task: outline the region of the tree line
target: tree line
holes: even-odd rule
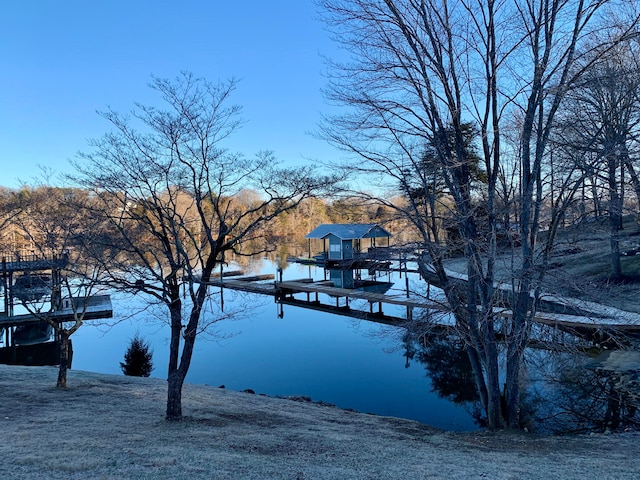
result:
[[[58,218],[68,220],[70,215],[76,216],[71,225],[76,234],[90,228],[93,223],[82,216],[91,205],[91,196],[87,190],[76,187],[56,187],[44,184],[23,185],[18,190],[0,186],[0,210],[5,220],[0,236],[0,252],[8,256],[16,252],[39,253],[60,251],[62,245],[66,250],[78,247],[69,235],[63,235],[64,243],[60,244],[59,222]],[[345,195],[341,196],[307,198],[280,215],[271,222],[256,229],[252,244],[259,244],[265,252],[274,252],[284,246],[294,255],[305,255],[308,245],[304,236],[320,224],[358,223],[381,224],[393,232],[395,244],[402,245],[417,241],[418,237],[405,229],[409,226],[382,204],[364,202],[357,196]],[[239,208],[245,210],[250,208],[252,200],[260,198],[260,193],[255,190],[246,190],[234,199]],[[50,211],[46,221],[38,220],[30,212],[45,212]],[[255,245],[247,250],[253,253]],[[403,200],[398,196],[397,201]]]

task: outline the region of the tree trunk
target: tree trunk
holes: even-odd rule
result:
[[[69,336],[67,332],[62,328],[58,326],[58,333],[60,340],[60,344],[59,367],[56,388],[67,389],[67,372],[69,364]]]
[[[478,323],[488,323],[480,330],[477,325],[477,319],[466,319],[460,309],[454,312],[457,324],[462,332],[468,333],[465,339],[466,349],[472,368],[475,384],[487,417],[488,428],[496,429],[503,428],[505,424],[502,408],[502,398],[500,390],[500,379],[498,361],[498,354],[495,341],[495,333],[492,326],[492,320],[483,320]]]
[[[617,170],[618,159],[617,155],[611,154],[608,160],[609,213],[610,235],[611,276],[613,280],[620,280],[622,277],[622,270],[620,257],[619,238],[619,233],[622,216],[621,199],[618,191]]]
[[[475,252],[469,252],[469,258],[478,258],[477,262],[469,261],[468,276],[468,293],[469,297],[467,305],[468,318],[466,327],[471,333],[470,343],[480,359],[482,366],[486,392],[486,409],[488,428],[499,429],[504,427],[500,386],[500,371],[498,363],[498,353],[495,334],[493,310],[493,299],[486,285],[481,285],[488,279],[482,279],[481,263]]]
[[[180,345],[182,330],[182,306],[179,295],[179,291],[177,292],[171,292],[175,295],[172,302],[169,306],[171,335],[170,340],[170,347],[168,369],[168,376],[170,376],[173,371],[177,370],[178,364]]]
[[[485,361],[487,390],[488,394],[487,399],[487,413],[488,427],[494,429],[499,429],[504,427],[505,423],[502,405],[502,398],[500,390],[499,371],[497,360],[497,352],[486,355],[488,357]]]
[[[627,155],[625,155],[624,163],[629,174],[631,178],[631,182],[633,186],[635,193],[637,202],[640,206],[640,180],[636,171],[633,165]]]
[[[462,286],[452,284],[447,276],[441,261],[436,258],[431,265],[435,270],[452,312],[454,316],[461,335],[464,339],[466,350],[471,363],[474,381],[486,415],[489,428],[499,429],[504,427],[505,423],[502,410],[502,399],[500,388],[498,357],[492,319],[480,319],[469,314],[477,309],[479,295],[477,285],[477,274],[473,274],[471,280],[467,282],[465,295],[461,291]],[[428,282],[430,277],[428,273],[429,262],[421,258],[418,267],[423,279]],[[472,267],[467,273],[474,272]],[[480,323],[483,327],[479,328]]]
[[[592,177],[590,186],[591,188],[591,196],[593,203],[594,215],[596,219],[602,218],[603,214],[603,208],[601,200],[601,196],[598,191],[597,184],[595,178]]]
[[[182,417],[182,387],[190,366],[199,322],[206,296],[207,288],[206,283],[209,279],[212,270],[215,265],[215,259],[210,259],[202,273],[203,282],[199,285],[189,317],[189,321],[183,331],[182,327],[181,302],[177,300],[173,302],[170,308],[172,321],[172,334],[170,360],[175,358],[175,362],[170,361],[170,367],[168,375],[168,385],[166,419],[172,421],[180,421]],[[179,365],[176,365],[181,334],[183,339],[183,345]]]
[[[487,390],[482,367],[482,362],[476,349],[471,346],[470,342],[465,342],[465,347],[471,366],[475,385],[484,411],[487,412],[489,403]]]
[[[182,387],[186,373],[182,372],[178,365],[182,332],[182,307],[178,292],[177,296],[169,306],[171,325],[170,349],[167,380],[168,384],[166,415],[167,420],[181,420],[182,416],[181,399]]]
[[[526,320],[528,312],[522,309],[527,307],[514,307],[513,324],[512,331],[507,345],[506,372],[504,398],[504,413],[507,425],[511,428],[517,429],[520,428],[521,399],[521,371],[523,360],[524,351],[529,334]]]
[[[181,405],[183,384],[190,366],[193,350],[195,344],[197,321],[193,319],[196,315],[199,320],[200,308],[194,307],[191,316],[191,320],[185,330],[184,335],[184,341],[179,368],[169,374],[168,379],[168,389],[167,400],[166,419],[172,421],[180,421],[182,418],[182,407]]]
[[[182,420],[182,407],[181,403],[182,397],[182,388],[185,376],[180,370],[176,370],[169,375],[168,380],[167,407],[166,405],[166,419],[170,421],[178,421]]]

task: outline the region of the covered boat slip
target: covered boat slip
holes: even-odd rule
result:
[[[10,254],[2,254],[1,261],[1,271],[3,275],[18,272],[42,271],[58,269],[64,268],[69,262],[69,254],[65,252],[57,254],[38,254],[30,252],[26,253],[17,252]]]
[[[321,224],[304,237],[309,241],[309,260],[313,259],[317,263],[328,265],[354,264],[355,262],[368,260],[366,249],[374,249],[379,245],[375,244],[380,240],[388,246],[391,234],[379,225],[373,224]],[[312,256],[312,241],[322,241],[322,252],[318,255]]]
[[[63,299],[63,307],[57,311],[35,314],[29,313],[10,316],[0,316],[0,363],[22,365],[58,365],[60,356],[60,344],[51,324],[43,319],[48,318],[55,323],[75,321],[76,315],[84,321],[108,318],[113,317],[113,309],[109,294],[84,298],[67,299]],[[70,368],[73,349],[70,341],[69,350],[70,355],[69,364]]]
[[[46,255],[15,253],[1,257],[0,271],[2,278],[0,295],[2,299],[0,307],[0,363],[6,363],[26,365],[56,365],[59,359],[59,340],[55,334],[54,324],[78,320],[91,320],[113,317],[113,311],[110,295],[99,295],[84,297],[62,298],[60,294],[53,293],[62,291],[62,270],[68,265],[69,255],[65,253]]]
[[[0,313],[0,320],[13,317],[16,300],[20,302],[31,301],[49,296],[55,291],[60,292],[61,277],[61,271],[69,264],[69,253],[38,254],[31,252],[16,252],[9,254],[2,254],[0,266],[1,281],[0,285],[2,292],[3,300],[2,305],[3,309]],[[53,297],[50,302],[55,303]]]
[[[0,272],[2,280],[0,294],[3,298],[2,307],[0,311],[0,329],[38,323],[47,318],[59,323],[75,320],[77,313],[85,320],[112,317],[112,307],[109,295],[99,295],[87,297],[61,298],[62,272],[69,262],[69,253],[41,254],[17,252],[9,255],[5,254],[1,257]],[[31,303],[33,307],[38,303],[39,311],[29,311],[20,305]],[[16,314],[16,308],[25,312]],[[57,296],[53,292],[58,292]]]

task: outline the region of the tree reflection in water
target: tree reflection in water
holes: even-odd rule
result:
[[[407,331],[403,337],[403,341],[407,368],[410,364],[410,360],[415,360],[423,364],[431,380],[432,390],[440,396],[456,404],[464,406],[479,427],[486,427],[486,420],[483,416],[483,410],[475,386],[470,363],[462,342],[454,335],[441,335],[419,336]]]
[[[522,428],[533,431],[559,434],[565,433],[606,432],[640,430],[640,364],[622,371],[603,368],[594,360],[600,352],[558,351],[551,349],[529,349],[525,352],[526,368],[522,373],[527,377],[521,382],[525,389],[522,393]],[[440,396],[465,407],[480,427],[487,426],[473,380],[470,364],[462,341],[455,335],[449,333],[419,334],[408,331],[402,336],[407,368],[412,360],[420,362],[425,368],[431,380],[432,390]]]
[[[557,433],[627,431],[640,429],[640,417],[637,412],[640,401],[640,364],[637,368],[620,371],[600,368],[593,358],[600,352],[593,352],[590,356],[584,353],[572,352],[531,351],[527,353],[529,369],[535,376],[530,389],[536,408],[534,419],[536,429]]]

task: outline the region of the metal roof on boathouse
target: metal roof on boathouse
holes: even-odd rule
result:
[[[305,236],[305,238],[312,239],[322,239],[326,238],[330,235],[334,235],[342,240],[347,240],[371,238],[389,238],[393,235],[377,224],[357,224],[321,224]]]

